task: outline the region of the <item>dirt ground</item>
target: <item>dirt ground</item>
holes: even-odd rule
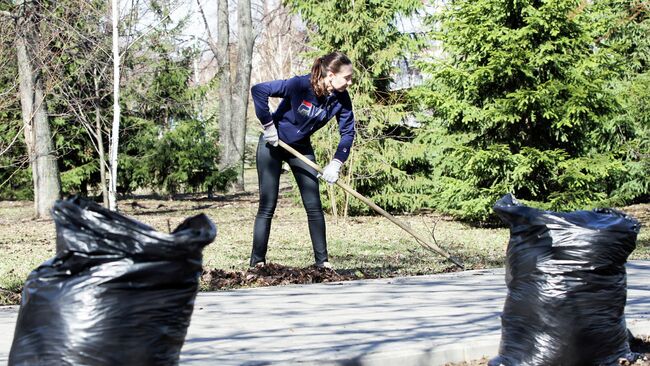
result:
[[[633,352],[640,354],[640,357],[633,363],[623,359],[619,361],[619,365],[624,366],[650,366],[650,336],[634,337],[630,342],[630,347]],[[488,366],[489,358],[483,358],[481,359],[458,363],[449,363],[444,366]]]
[[[340,273],[332,269],[318,268],[314,266],[303,268],[285,266],[273,263],[269,263],[262,267],[257,267],[242,271],[230,271],[219,269],[212,269],[204,271],[201,278],[203,285],[209,287],[205,290],[216,290],[243,287],[274,286],[292,284],[302,284],[332,282],[351,280],[362,278],[367,278],[370,276],[344,272]]]

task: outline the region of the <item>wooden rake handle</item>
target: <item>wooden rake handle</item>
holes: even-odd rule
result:
[[[405,223],[399,220],[374,203],[369,199],[359,193],[351,187],[337,179],[336,184],[344,190],[360,200],[377,212],[413,236],[419,244],[428,250],[433,251],[441,255],[462,269],[464,269],[462,262],[458,259],[452,256],[437,245],[414,231]],[[316,164],[287,144],[281,140],[279,140],[279,145],[296,157],[317,171],[322,174],[322,169]]]

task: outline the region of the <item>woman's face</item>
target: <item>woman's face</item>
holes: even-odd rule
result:
[[[330,92],[334,90],[341,92],[345,91],[352,83],[353,69],[352,65],[342,65],[337,73],[334,73],[330,71],[328,73],[326,82],[327,88]]]

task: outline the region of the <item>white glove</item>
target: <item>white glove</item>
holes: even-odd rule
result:
[[[334,158],[328,165],[323,168],[322,178],[326,181],[331,184],[335,183],[338,179],[340,169],[342,165],[342,162]]]
[[[264,128],[263,137],[266,143],[267,143],[273,146],[278,146],[279,140],[278,133],[276,128],[274,124],[270,124],[270,125]]]

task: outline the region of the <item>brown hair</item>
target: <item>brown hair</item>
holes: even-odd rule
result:
[[[338,51],[335,51],[324,56],[316,58],[312,67],[310,81],[315,93],[317,97],[321,97],[327,94],[327,87],[324,82],[324,79],[328,71],[335,73],[339,72],[342,65],[351,65],[352,63],[350,59],[343,53]]]

